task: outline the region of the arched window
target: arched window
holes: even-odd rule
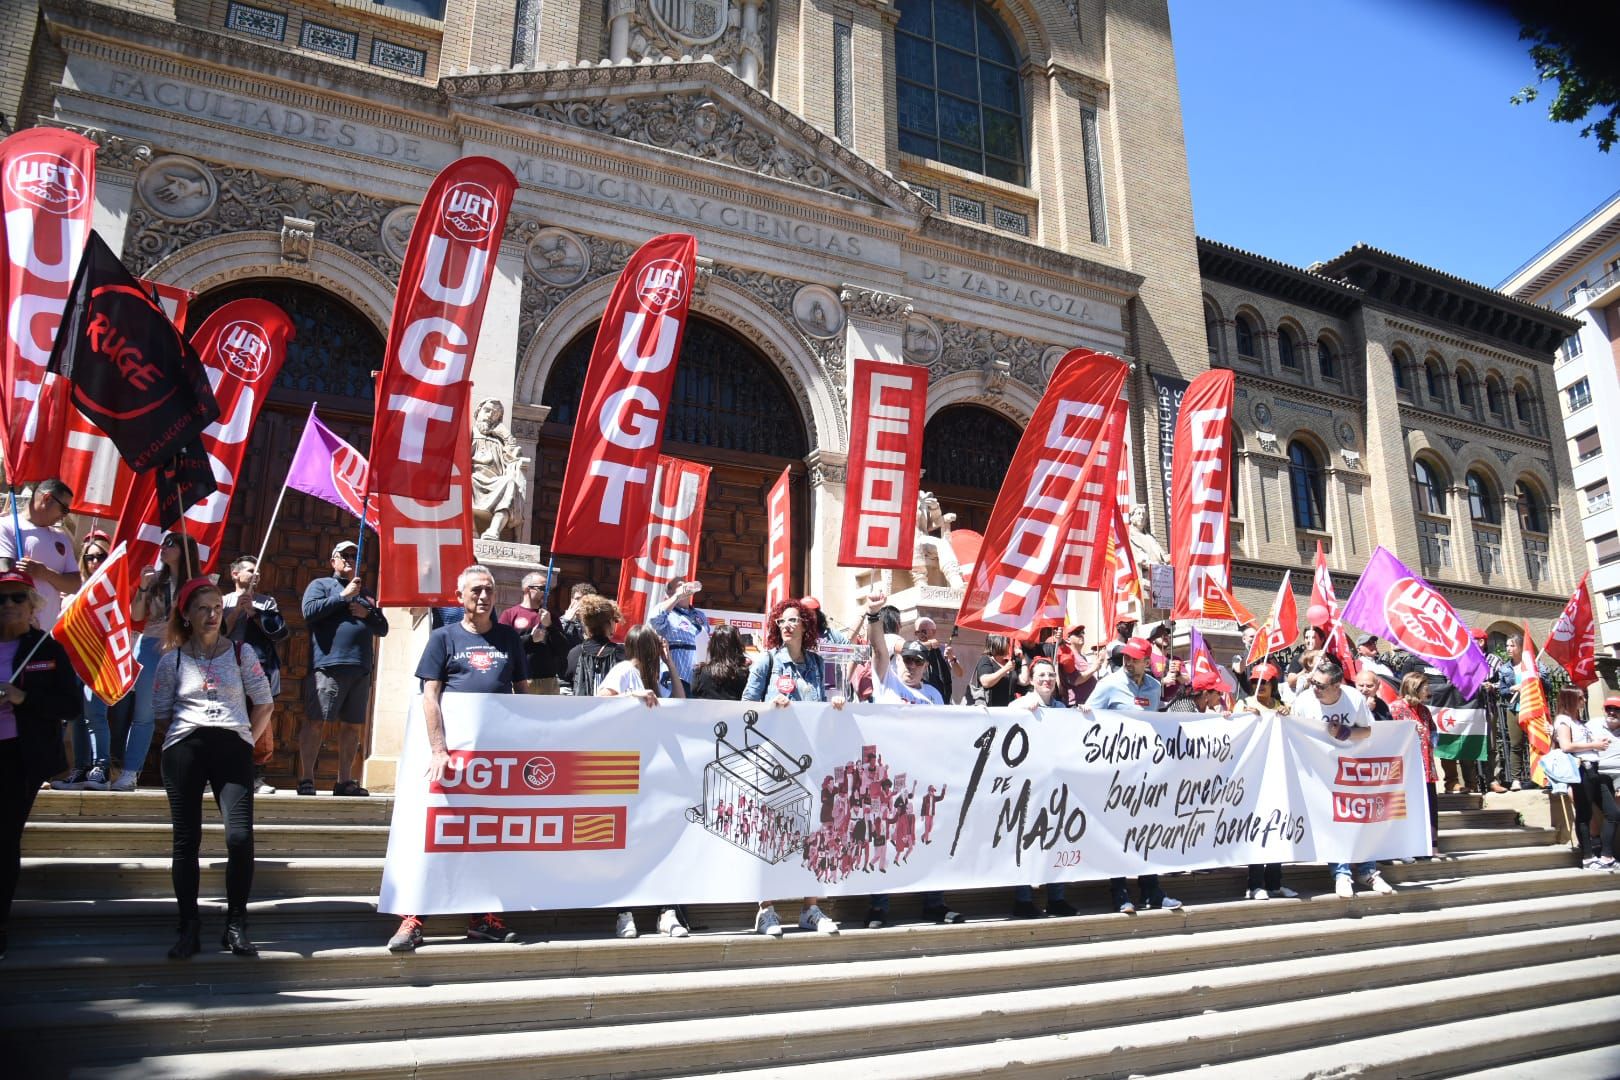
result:
[[[1417,511],[1423,513],[1443,517],[1447,512],[1447,482],[1437,466],[1420,458],[1415,458],[1413,464],[1413,476]]]
[[[1325,527],[1326,477],[1319,458],[1304,442],[1296,440],[1289,444],[1291,497],[1296,528],[1322,531]]]
[[[1218,362],[1220,355],[1220,332],[1219,321],[1214,309],[1206,304],[1204,309],[1205,319],[1206,339],[1209,358],[1212,364]]]
[[[1466,478],[1470,515],[1474,521],[1498,526],[1501,521],[1501,507],[1493,483],[1478,471],[1470,471]]]
[[[1498,417],[1504,417],[1505,406],[1504,395],[1501,381],[1493,375],[1487,377],[1486,384],[1486,390],[1487,408],[1492,415]]]
[[[1410,394],[1411,389],[1411,377],[1408,358],[1398,350],[1391,354],[1392,371],[1397,392]]]
[[[1258,357],[1258,353],[1254,323],[1250,316],[1240,313],[1234,318],[1234,325],[1237,350],[1240,356],[1253,359]]]
[[[1278,328],[1277,337],[1279,362],[1283,367],[1291,369],[1298,369],[1300,365],[1298,355],[1297,345],[1294,333],[1290,328],[1283,326]]]
[[[1019,57],[1007,32],[989,5],[973,0],[902,0],[895,38],[900,149],[1017,185],[1027,184]]]
[[[1471,410],[1475,408],[1474,379],[1472,372],[1467,368],[1459,366],[1455,374],[1455,380],[1459,407]]]
[[[1521,383],[1514,388],[1514,399],[1515,411],[1518,421],[1524,425],[1533,432],[1539,430],[1535,420],[1535,415],[1531,395],[1527,387]]]
[[[1521,530],[1526,533],[1545,534],[1549,531],[1547,523],[1548,519],[1546,501],[1534,485],[1522,480],[1516,484],[1516,500]]]
[[[1338,357],[1331,341],[1324,336],[1317,341],[1317,358],[1319,373],[1322,378],[1336,381],[1339,377],[1339,368]]]
[[[1425,360],[1425,386],[1427,397],[1431,405],[1441,406],[1445,401],[1444,389],[1444,370],[1438,359],[1432,357]]]

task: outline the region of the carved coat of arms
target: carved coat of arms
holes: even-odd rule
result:
[[[684,42],[694,45],[706,44],[717,40],[728,28],[729,0],[647,0],[654,18],[667,33]]]

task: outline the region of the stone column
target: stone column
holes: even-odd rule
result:
[[[740,34],[742,50],[737,76],[748,85],[757,88],[760,74],[764,47],[759,25],[759,15],[761,0],[742,0]]]
[[[532,463],[529,472],[529,494],[513,519],[517,542],[527,544],[538,543],[533,536],[533,500],[542,476],[540,454],[537,446],[541,428],[549,415],[552,407],[518,403],[514,403],[510,428],[524,455]]]
[[[537,221],[508,222],[507,234],[498,250],[471,370],[473,382],[473,403],[492,398],[500,401],[508,423],[513,415],[513,400],[518,361],[523,279],[528,239],[539,229]]]
[[[134,192],[136,176],[154,156],[153,148],[146,144],[98,129],[72,128],[97,144],[95,205],[92,225],[111,249],[121,255]]]
[[[362,782],[369,790],[392,793],[397,788],[399,763],[407,734],[407,721],[415,693],[399,691],[414,685],[416,666],[426,642],[430,626],[426,609],[387,609],[390,633],[379,641],[369,743],[366,747]],[[418,731],[408,737],[425,738],[425,733]]]
[[[616,63],[627,61],[630,36],[630,19],[635,7],[634,0],[609,0],[609,59]]]
[[[1505,492],[1502,496],[1502,540],[1504,576],[1507,584],[1516,589],[1529,591],[1533,588],[1525,561],[1523,538],[1515,495],[1511,492]],[[1552,574],[1552,567],[1549,559],[1549,580]],[[1551,584],[1550,580],[1542,586]]]
[[[808,472],[810,495],[809,545],[806,562],[808,580],[805,584],[809,594],[819,598],[830,619],[845,624],[854,606],[854,568],[837,568],[836,562],[844,512],[847,454],[817,447],[804,459]]]
[[[1467,489],[1464,483],[1451,487],[1448,506],[1452,530],[1453,575],[1455,580],[1476,583],[1479,579],[1478,566]]]
[[[845,333],[845,355],[850,361],[849,370],[853,379],[853,360],[868,359],[884,362],[903,363],[903,340],[906,323],[914,309],[911,298],[846,284],[840,288],[840,299],[847,313]]]

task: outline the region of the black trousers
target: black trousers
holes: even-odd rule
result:
[[[39,789],[39,783],[26,783],[19,739],[0,740],[0,929],[7,925],[20,871],[20,844],[22,833]]]
[[[1601,854],[1605,857],[1614,857],[1617,829],[1620,825],[1620,800],[1617,800],[1614,777],[1604,775],[1593,770],[1593,774],[1596,778],[1596,794],[1598,803],[1602,811],[1604,820],[1601,832]]]
[[[1142,905],[1146,907],[1155,907],[1164,899],[1164,894],[1159,885],[1159,875],[1143,875],[1138,878],[1138,887]],[[1129,902],[1129,894],[1126,877],[1110,879],[1109,885],[1112,902],[1117,906]]]
[[[162,778],[168,797],[173,828],[171,877],[182,920],[198,917],[199,855],[202,827],[202,798],[205,786],[211,789],[225,825],[228,860],[226,878],[228,913],[245,913],[254,871],[252,747],[232,729],[203,729],[192,732],[162,752]]]
[[[1258,889],[1264,889],[1269,892],[1274,892],[1282,887],[1282,863],[1272,863],[1270,864],[1249,864],[1247,874],[1247,888],[1251,890]]]
[[[1578,783],[1570,785],[1575,820],[1574,825],[1579,853],[1583,859],[1596,853],[1591,840],[1590,824],[1593,808],[1599,801],[1599,772],[1589,763],[1577,761],[1580,779]],[[1609,828],[1606,821],[1605,832]]]

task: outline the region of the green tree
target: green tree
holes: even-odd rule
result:
[[[1620,60],[1615,31],[1620,22],[1612,0],[1597,4],[1577,3],[1531,6],[1522,2],[1511,5],[1521,24],[1520,39],[1531,42],[1529,54],[1537,70],[1537,82],[1522,89],[1510,99],[1517,106],[1537,100],[1545,83],[1555,83],[1556,89],[1547,112],[1553,122],[1584,123],[1580,135],[1595,138],[1601,152],[1608,152],[1620,137]]]

